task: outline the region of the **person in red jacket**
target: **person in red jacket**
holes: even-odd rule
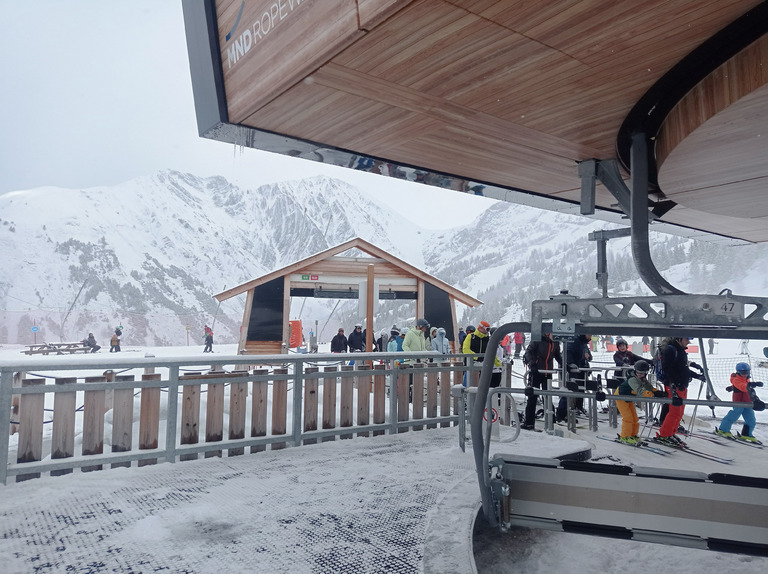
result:
[[[723,418],[719,428],[715,427],[715,432],[723,437],[740,439],[749,442],[758,443],[757,439],[753,435],[756,420],[753,408],[745,407],[733,407]],[[732,397],[733,402],[753,402],[754,392],[754,386],[762,386],[762,382],[754,382],[750,381],[751,370],[749,364],[740,361],[736,366],[736,372],[731,375],[730,379],[733,392]],[[731,431],[731,427],[741,416],[744,420],[742,433],[736,433],[735,438]]]
[[[514,332],[513,338],[515,345],[514,358],[519,358],[525,341],[525,337],[524,333],[520,332]]]

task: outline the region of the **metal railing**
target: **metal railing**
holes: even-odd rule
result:
[[[0,483],[5,484],[9,476],[23,481],[49,471],[52,475],[100,469],[106,465],[125,466],[193,459],[203,452],[207,456],[230,456],[282,448],[362,435],[391,434],[429,427],[456,425],[459,418],[450,390],[453,378],[460,382],[464,372],[479,373],[480,366],[463,366],[463,355],[437,355],[433,353],[356,353],[352,354],[300,354],[265,356],[242,355],[195,357],[140,357],[85,355],[27,358],[0,361],[0,412],[13,413],[9,422],[18,424],[19,435],[15,450],[11,449],[11,435],[0,441]],[[104,414],[112,410],[112,452],[104,452],[110,441],[104,437]],[[82,446],[76,453],[73,439],[77,428],[82,428]],[[207,392],[204,414],[201,419],[201,397]],[[139,415],[139,433],[135,432],[135,413]],[[163,403],[165,407],[164,421],[158,416]],[[43,433],[44,423],[50,423],[52,430]],[[45,413],[52,402],[53,417]]]

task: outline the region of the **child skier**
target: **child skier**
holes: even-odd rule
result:
[[[615,395],[633,395],[645,397],[666,397],[665,391],[655,389],[653,385],[646,379],[650,368],[649,362],[641,359],[634,364],[634,370],[626,370],[626,377],[615,391]],[[638,435],[639,431],[639,420],[634,402],[629,401],[617,400],[616,405],[622,417],[622,426],[619,441],[627,444],[637,445],[643,442]]]
[[[753,435],[756,420],[753,407],[733,407],[723,418],[719,427],[714,428],[716,433],[727,438],[734,438],[754,443],[760,443]],[[763,382],[754,382],[750,381],[751,370],[749,364],[740,361],[735,368],[736,372],[732,374],[730,379],[733,393],[732,398],[733,402],[747,402],[751,403],[755,400],[754,388],[763,386]],[[745,420],[741,434],[737,433],[735,437],[731,432],[731,426],[741,417]]]

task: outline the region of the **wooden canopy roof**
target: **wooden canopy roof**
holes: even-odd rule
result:
[[[199,131],[205,137],[555,210],[577,212],[580,195],[578,161],[619,159],[627,177],[630,133],[644,132],[650,145],[651,202],[669,201],[673,207],[660,218],[667,224],[753,242],[768,241],[768,35],[768,2],[755,0],[550,0],[541,3],[519,0],[251,0],[184,0],[184,11]],[[600,185],[595,198],[599,217],[620,221],[616,199]]]
[[[220,302],[241,294],[280,277],[291,276],[290,286],[294,288],[309,287],[334,290],[352,288],[357,289],[359,282],[367,277],[369,264],[375,265],[375,278],[379,283],[381,289],[390,289],[394,291],[416,291],[418,280],[429,283],[444,291],[456,301],[471,307],[482,305],[481,301],[430,275],[368,242],[357,237],[350,240],[270,273],[227,290],[214,296]],[[341,255],[355,248],[371,257],[342,257]]]

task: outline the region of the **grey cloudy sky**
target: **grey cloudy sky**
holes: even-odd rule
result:
[[[112,185],[164,169],[174,169],[202,176],[221,175],[241,186],[326,174],[400,197],[414,205],[414,190],[425,207],[448,202],[443,213],[431,213],[449,226],[452,214],[460,224],[490,205],[487,200],[339,168],[207,140],[198,137],[180,0],[0,0],[0,75],[4,87],[0,92],[0,193],[49,185],[70,188]]]

